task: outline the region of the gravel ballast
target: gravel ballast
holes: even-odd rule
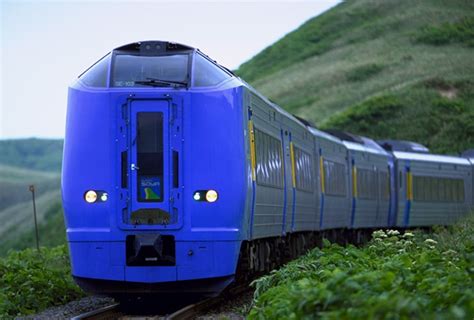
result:
[[[112,298],[97,296],[90,296],[82,299],[70,302],[66,305],[54,307],[47,309],[40,313],[29,316],[16,318],[19,319],[36,319],[40,320],[53,319],[68,319],[93,310],[115,303],[115,302]]]

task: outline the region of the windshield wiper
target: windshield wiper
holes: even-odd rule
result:
[[[134,81],[135,84],[139,84],[143,85],[154,86],[156,87],[165,85],[166,86],[171,86],[175,87],[180,86],[187,86],[186,82],[175,81],[169,80],[165,80],[154,78],[147,77],[146,80],[144,80]]]

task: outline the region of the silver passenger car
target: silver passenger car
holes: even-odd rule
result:
[[[349,173],[347,162],[347,150],[342,141],[338,138],[329,134],[313,128],[308,128],[314,136],[316,140],[316,154],[318,157],[316,166],[318,179],[319,193],[319,207],[318,205],[319,215],[318,219],[319,225],[317,230],[335,229],[346,228],[348,225],[350,217],[350,182],[348,177]]]
[[[398,184],[397,188],[398,200],[397,227],[416,227],[451,224],[458,218],[467,213],[470,209],[472,190],[472,166],[468,159],[456,157],[439,155],[401,152],[395,151],[393,153],[397,163]]]
[[[343,141],[348,150],[348,162],[351,173],[349,177],[352,186],[351,190],[352,200],[351,209],[350,228],[365,228],[386,227],[388,222],[388,218],[390,207],[390,176],[389,161],[390,155],[372,140],[364,137],[360,137],[360,143]]]

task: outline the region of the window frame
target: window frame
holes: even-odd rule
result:
[[[460,177],[433,176],[420,174],[421,175],[413,175],[413,183],[414,195],[413,200],[414,202],[429,203],[446,203],[451,204],[460,203],[464,203],[466,199],[464,191],[465,185],[465,178]]]
[[[256,164],[255,180],[257,185],[273,188],[283,190],[285,187],[285,183],[284,170],[285,162],[282,141],[278,138],[264,130],[261,129],[254,126],[255,142],[255,161],[256,159],[255,166]],[[281,185],[273,184],[263,181],[259,180],[258,168],[259,160],[258,137],[257,139],[258,134],[264,135],[271,139],[275,140],[279,146],[280,168],[280,179]]]
[[[313,156],[311,152],[307,152],[305,149],[301,148],[295,144],[294,144],[295,169],[294,167],[295,172],[296,184],[295,188],[300,191],[309,193],[313,193],[315,188],[314,185],[314,169],[313,165],[314,163]],[[299,172],[297,164],[298,160],[297,155],[299,152],[302,155],[308,156],[309,163],[308,161],[309,168],[308,166],[310,177],[309,181],[309,186],[302,186],[303,180],[299,178],[304,177],[304,168],[303,172]]]
[[[324,192],[326,196],[336,197],[347,198],[349,192],[347,184],[347,164],[345,163],[339,162],[331,158],[327,158],[323,157],[324,182]],[[332,177],[327,174],[327,167],[330,165],[334,166],[334,168],[338,167],[343,170],[340,173],[342,174],[336,177],[342,178],[344,183],[338,184],[339,181],[335,181],[332,179],[328,179]],[[344,188],[343,193],[337,193],[332,191],[332,186],[338,185]],[[333,170],[336,171],[336,169]]]

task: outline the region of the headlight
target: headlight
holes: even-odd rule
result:
[[[193,193],[193,198],[195,201],[206,202],[212,203],[217,201],[218,199],[218,195],[217,191],[210,189],[212,190],[198,190]]]
[[[217,201],[218,197],[218,193],[214,190],[208,190],[206,193],[206,201],[211,202],[211,203]]]
[[[90,190],[86,192],[84,196],[86,202],[91,203],[92,203],[96,202],[98,197],[97,193],[93,190]]]
[[[108,194],[106,191],[100,190],[89,190],[84,193],[84,199],[86,202],[91,204],[94,203],[106,202],[108,199]]]

